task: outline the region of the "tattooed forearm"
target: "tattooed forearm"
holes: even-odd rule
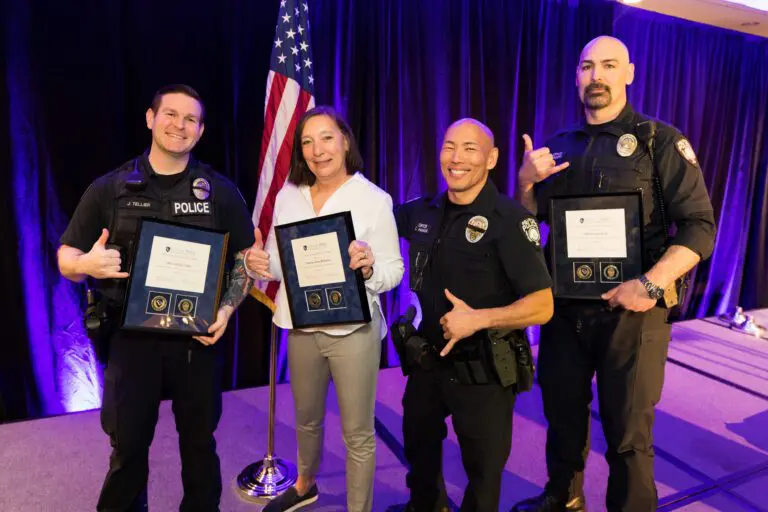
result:
[[[235,256],[234,265],[230,273],[230,278],[227,290],[224,295],[221,302],[221,306],[229,306],[236,309],[248,294],[252,285],[253,280],[247,275],[244,262],[244,257],[246,250],[238,252]]]

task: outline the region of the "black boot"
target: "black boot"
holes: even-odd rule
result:
[[[566,508],[568,503],[568,498],[562,498],[544,491],[540,496],[527,499],[517,503],[509,512],[567,512],[571,509]],[[581,509],[572,509],[579,510]]]

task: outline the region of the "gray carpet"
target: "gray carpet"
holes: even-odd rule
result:
[[[768,344],[709,322],[698,320],[675,325],[663,397],[658,409],[655,433],[657,483],[663,510],[768,512],[768,388]],[[93,411],[0,426],[0,512],[76,512],[93,510],[110,455],[108,441],[101,430],[97,411]],[[233,489],[235,476],[247,465],[261,458],[266,448],[267,388],[257,388],[225,393],[223,415],[217,434],[225,484],[221,510],[226,511],[259,511],[259,506],[241,501]],[[538,387],[518,398],[514,423],[513,451],[505,469],[501,510],[507,510],[517,500],[540,492],[547,478],[544,458],[545,426]],[[398,458],[402,451],[401,402],[404,380],[398,368],[381,371],[376,414],[382,435],[378,442],[375,499],[375,511],[406,500],[405,469]],[[169,404],[163,402],[151,452],[150,509],[154,511],[176,511],[181,495],[180,469],[175,428]],[[329,394],[325,455],[319,480],[322,497],[312,511],[344,510],[344,451],[334,391]],[[594,403],[592,426],[592,451],[588,460],[586,491],[591,511],[603,510],[607,466],[603,455],[605,445]],[[278,455],[295,462],[295,444],[290,390],[285,384],[278,387],[276,438]],[[445,445],[445,480],[450,497],[458,504],[466,481],[455,434],[451,431]]]

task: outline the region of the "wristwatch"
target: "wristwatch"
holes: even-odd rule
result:
[[[658,300],[664,297],[664,289],[650,281],[648,279],[644,274],[639,277],[639,281],[643,284],[650,298],[653,299]]]

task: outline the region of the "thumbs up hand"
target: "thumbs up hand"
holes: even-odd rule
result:
[[[257,226],[254,231],[255,242],[247,252],[245,258],[245,262],[246,270],[254,274],[258,279],[265,280],[273,280],[274,278],[269,272],[269,267],[270,259],[269,255],[264,249],[264,244],[262,235]]]
[[[557,165],[548,147],[544,147],[534,150],[533,142],[528,134],[523,134],[524,146],[524,154],[518,177],[519,186],[525,189],[532,187],[536,183],[542,181],[551,175],[561,171],[568,167],[571,163],[567,162]]]
[[[107,249],[106,246],[109,236],[109,230],[103,229],[99,238],[93,245],[90,251],[80,256],[79,263],[83,273],[98,279],[116,278],[121,279],[127,278],[130,274],[120,271],[122,261],[119,251],[114,249]]]
[[[476,314],[476,310],[472,308],[463,301],[455,296],[447,289],[445,289],[445,296],[450,301],[453,306],[452,310],[440,319],[440,323],[443,328],[444,337],[448,342],[441,352],[441,356],[446,356],[459,341],[472,335],[480,329],[476,322],[477,318]]]

